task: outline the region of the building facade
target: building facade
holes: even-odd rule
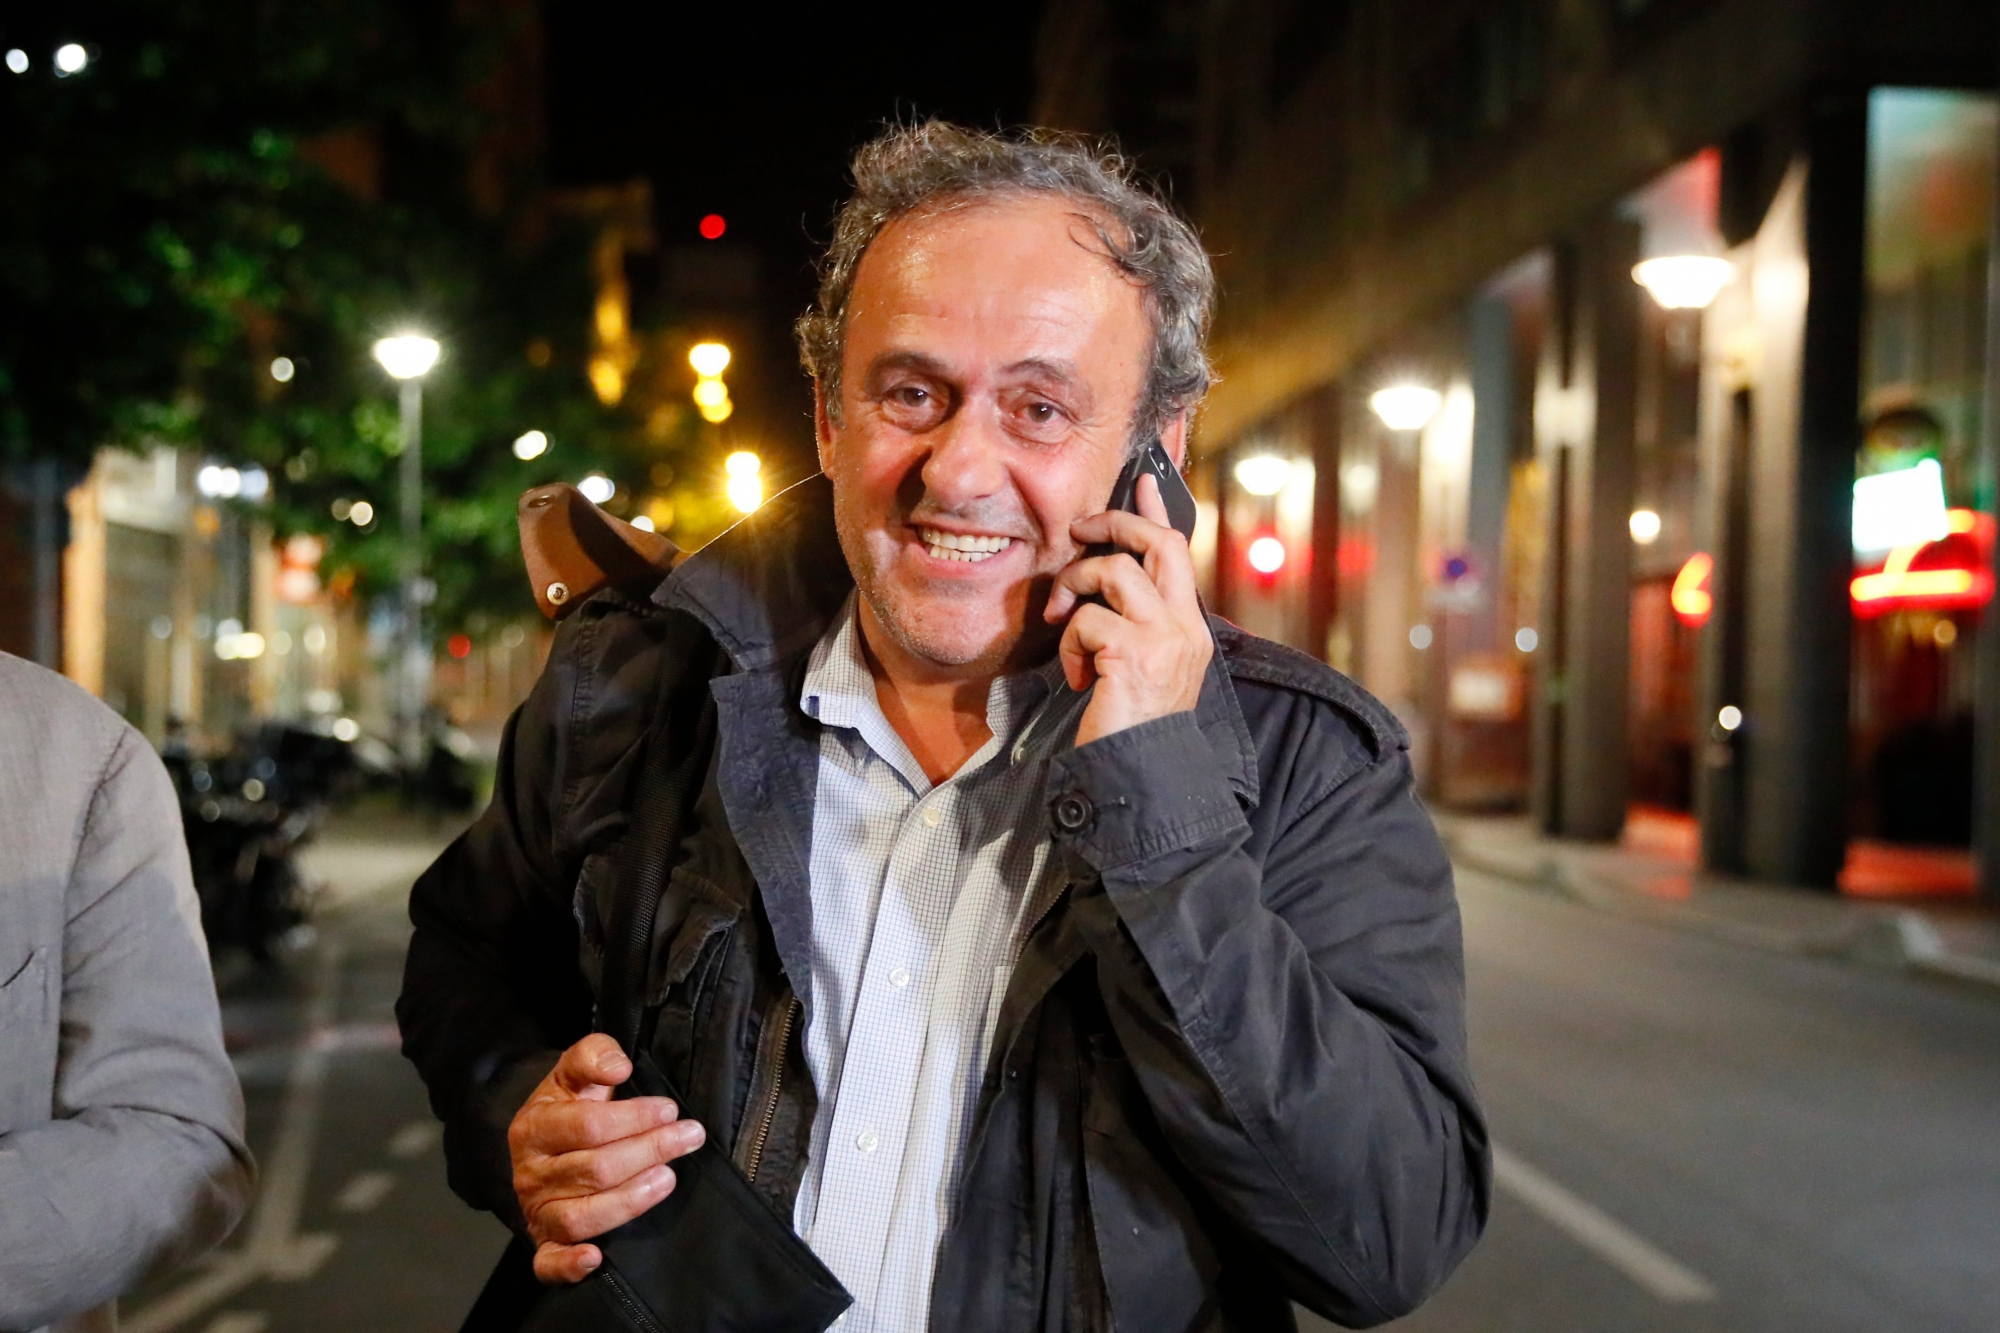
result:
[[[1855,841],[1968,849],[2000,787],[1977,776],[1988,755],[1982,685],[2000,664],[1987,639],[1996,456],[1990,341],[2000,10],[1963,0],[1476,0],[1420,6],[1385,0],[1171,0],[1149,5],[1103,2],[1053,7],[1044,23],[1040,119],[1124,136],[1199,220],[1223,287],[1214,348],[1221,380],[1199,423],[1195,480],[1204,503],[1203,574],[1223,614],[1348,670],[1407,720],[1431,799],[1461,809],[1525,809],[1555,835],[1614,839],[1636,809],[1680,819],[1709,869],[1813,886],[1850,879]]]

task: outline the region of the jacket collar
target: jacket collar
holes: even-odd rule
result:
[[[740,671],[771,669],[810,650],[834,623],[854,585],[835,531],[831,484],[821,473],[784,490],[712,542],[684,560],[654,594],[656,604],[687,611],[706,625]],[[1259,788],[1254,749],[1219,643],[1212,657],[1196,709],[1196,721],[1246,809],[1257,804]]]

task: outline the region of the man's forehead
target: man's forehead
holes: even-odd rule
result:
[[[1053,361],[1073,358],[1079,343],[1103,336],[1107,325],[1143,321],[1143,295],[1104,254],[1088,224],[1067,201],[1050,197],[1002,200],[900,219],[879,236],[862,261],[850,302],[849,337],[880,345],[913,347],[960,339],[998,340],[1008,361]]]

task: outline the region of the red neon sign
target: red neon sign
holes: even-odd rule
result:
[[[1870,619],[1900,609],[1940,611],[1966,610],[1984,606],[1994,595],[1994,580],[1989,568],[1996,527],[1994,516],[1967,509],[1949,510],[1950,532],[1939,540],[1896,548],[1889,553],[1881,568],[1857,575],[1849,585],[1855,615]]]
[[[1679,620],[1690,628],[1699,628],[1707,621],[1713,609],[1713,597],[1709,584],[1714,564],[1712,557],[1702,552],[1696,552],[1686,561],[1673,582],[1670,592],[1670,604]]]

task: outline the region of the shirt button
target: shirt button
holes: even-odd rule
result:
[[[923,823],[929,827],[935,828],[941,823],[943,816],[939,808],[935,805],[925,808],[922,814]]]
[[[905,968],[899,966],[893,969],[889,975],[889,980],[892,986],[899,989],[907,986],[911,978],[910,972]]]
[[[873,1130],[864,1130],[857,1137],[855,1141],[856,1148],[863,1154],[873,1153],[879,1145],[879,1138]]]
[[[1088,827],[1094,818],[1094,804],[1083,793],[1073,791],[1057,796],[1051,804],[1051,815],[1058,829],[1066,833],[1076,833]]]

